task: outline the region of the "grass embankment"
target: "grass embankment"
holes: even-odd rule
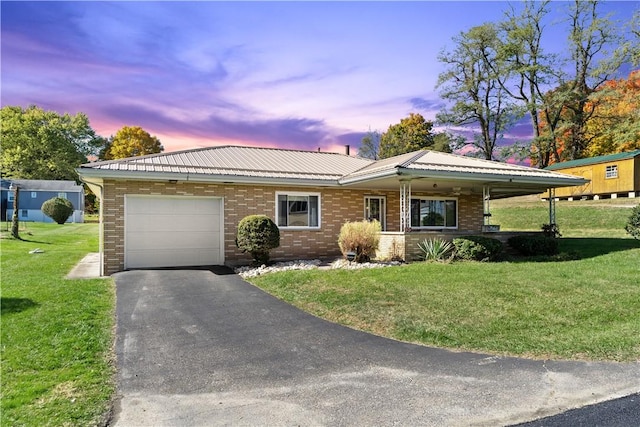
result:
[[[561,238],[561,251],[579,255],[579,260],[538,262],[524,259],[494,263],[457,262],[449,264],[419,263],[383,269],[351,271],[294,271],[271,274],[251,279],[253,283],[284,300],[321,317],[359,329],[402,340],[449,348],[540,358],[624,361],[640,360],[640,242],[626,237],[622,228],[631,210],[610,204],[563,202],[558,204],[558,221],[564,236],[594,236]],[[549,222],[545,202],[536,202],[523,209],[521,203],[493,207],[493,219],[510,229],[524,229],[533,224]],[[541,219],[534,217],[543,212]]]
[[[1,243],[1,317],[2,325],[1,336],[2,410],[0,425],[97,425],[105,423],[114,387],[112,356],[114,289],[111,279],[68,280],[64,277],[83,256],[98,249],[98,224],[50,224],[28,223],[27,228],[20,233],[23,240],[8,239],[4,231]],[[44,253],[29,254],[35,248],[40,248]]]

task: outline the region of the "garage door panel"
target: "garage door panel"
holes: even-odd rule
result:
[[[197,197],[144,196],[127,195],[125,205],[125,268],[189,266],[222,264],[224,260],[224,250],[222,242],[223,231],[222,198]]]
[[[213,265],[210,260],[218,258],[217,252],[212,250],[202,250],[195,254],[187,254],[183,252],[176,252],[173,250],[159,250],[152,253],[145,251],[140,252],[132,251],[130,254],[138,265],[132,265],[127,268],[146,268],[169,267],[179,267],[194,266]],[[167,265],[166,258],[172,258],[174,265]]]
[[[158,233],[141,233],[131,232],[129,236],[127,248],[131,250],[148,250],[153,251],[153,248],[180,249],[193,249],[220,248],[220,237],[218,233],[197,233],[169,232],[160,234]]]
[[[197,230],[205,233],[210,232],[220,233],[220,215],[203,215],[183,216],[178,217],[167,215],[153,215],[153,221],[150,221],[149,215],[136,215],[127,217],[127,228],[141,232],[148,232],[153,233],[162,231],[167,232],[177,231],[182,232]]]

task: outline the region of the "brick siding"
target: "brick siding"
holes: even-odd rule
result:
[[[321,226],[319,230],[289,230],[281,228],[281,246],[271,251],[272,260],[304,258],[326,258],[340,255],[337,239],[342,224],[348,221],[358,221],[364,217],[364,196],[385,196],[387,203],[386,217],[388,230],[398,230],[400,221],[399,214],[399,191],[376,191],[339,188],[329,188],[266,186],[180,182],[176,183],[124,180],[105,180],[103,185],[102,212],[102,249],[105,275],[124,270],[124,199],[126,194],[137,195],[196,196],[220,197],[224,199],[224,240],[225,262],[232,265],[250,262],[250,255],[240,252],[234,243],[238,222],[249,214],[265,214],[275,220],[276,192],[292,192],[321,193]],[[458,198],[459,228],[468,231],[480,231],[482,224],[482,196],[463,196]],[[421,193],[414,193],[418,198]]]

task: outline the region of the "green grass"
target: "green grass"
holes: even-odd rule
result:
[[[99,425],[105,423],[114,389],[114,370],[112,353],[114,318],[114,287],[111,279],[70,280],[63,278],[83,256],[98,249],[98,224],[50,224],[28,223],[21,233],[22,241],[7,238],[4,226],[1,247],[2,288],[1,293],[1,351],[2,395],[0,424],[8,426],[81,425]],[[44,253],[28,254],[34,248],[40,248]]]
[[[640,204],[640,199],[619,198],[596,201],[562,201],[556,202],[556,221],[563,236],[568,237],[627,237],[624,227],[631,212],[632,207]],[[502,230],[529,230],[540,231],[542,224],[549,222],[549,202],[541,201],[534,197],[519,198],[500,200],[491,202],[491,223],[500,224]]]
[[[618,229],[619,219],[628,217],[630,209],[612,206],[586,204],[557,211],[565,220],[564,234],[571,236],[594,236],[561,238],[560,251],[579,255],[579,259],[570,261],[541,261],[522,259],[493,263],[457,262],[448,264],[420,263],[382,269],[347,271],[293,271],[270,274],[251,279],[253,283],[280,298],[318,316],[359,329],[401,340],[448,348],[538,358],[620,361],[640,361],[640,241],[627,238]],[[522,210],[519,204],[501,207],[496,217],[514,227],[531,222],[539,208],[531,207]],[[592,221],[600,222],[599,226],[590,227]],[[615,221],[606,221],[605,218],[619,218]]]

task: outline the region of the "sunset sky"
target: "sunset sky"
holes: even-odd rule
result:
[[[433,120],[442,103],[435,88],[437,77],[442,68],[436,58],[441,49],[452,46],[451,37],[476,25],[501,19],[509,4],[504,2],[155,2],[1,2],[1,105],[35,105],[62,113],[86,112],[94,129],[102,136],[110,136],[123,126],[139,126],[159,137],[167,151],[225,144],[237,144],[340,152],[347,143],[356,149],[367,129],[383,131],[413,111]],[[613,13],[613,19],[628,20],[640,1],[606,2],[601,11]],[[562,51],[567,36],[550,26],[545,45],[549,51]],[[568,2],[554,2],[554,12],[547,24],[559,23]],[[512,140],[528,135],[527,125],[513,129]],[[630,70],[621,70],[621,78]]]

